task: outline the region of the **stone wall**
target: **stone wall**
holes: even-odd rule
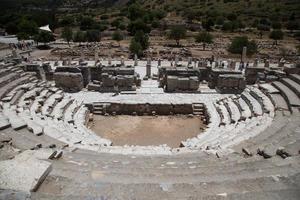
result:
[[[188,114],[192,114],[193,112],[192,104],[140,104],[129,104],[109,103],[104,104],[103,108],[104,110],[103,114],[108,113],[108,114],[125,115],[168,115],[179,114],[183,114],[187,115]]]
[[[209,80],[208,85],[211,89],[215,89],[218,83],[218,78],[220,75],[231,74],[235,74],[240,75],[243,73],[240,71],[236,71],[225,69],[212,69],[209,76]]]
[[[248,84],[255,84],[257,80],[259,77],[259,73],[264,73],[265,69],[264,67],[247,67],[245,72],[246,82]]]
[[[227,74],[223,75],[219,75],[216,87],[216,90],[221,93],[228,93],[232,94],[237,93],[242,93],[246,87],[246,83],[245,79],[242,75],[234,74]]]
[[[57,87],[61,88],[65,91],[72,92],[77,92],[83,89],[84,87],[83,77],[81,73],[60,72],[55,72],[54,77],[54,79],[56,86]]]

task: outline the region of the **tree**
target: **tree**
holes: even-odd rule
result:
[[[63,26],[70,26],[74,24],[74,17],[72,16],[64,16],[59,22],[60,25]]]
[[[144,16],[145,10],[138,4],[133,4],[129,6],[128,9],[128,17],[131,21],[136,19],[141,18]]]
[[[178,47],[180,43],[179,43],[182,38],[183,40],[186,36],[186,28],[182,26],[174,26],[171,30],[168,36],[170,40],[171,39],[173,39],[177,42],[176,43]]]
[[[80,29],[83,30],[91,29],[92,27],[95,23],[94,19],[92,17],[88,16],[84,16],[84,18],[83,16],[80,22]]]
[[[213,37],[210,33],[206,32],[200,32],[202,33],[198,33],[198,35],[196,35],[195,39],[197,43],[203,43],[203,50],[205,50],[206,44],[210,44],[213,43]]]
[[[138,19],[134,21],[131,21],[128,25],[127,29],[130,34],[131,35],[135,35],[136,32],[140,30],[141,30],[146,33],[150,33],[151,29],[143,20],[139,19]]]
[[[115,31],[112,36],[112,39],[118,42],[120,46],[120,41],[124,40],[123,39],[123,36],[121,32],[119,31]]]
[[[81,31],[77,31],[74,35],[73,40],[75,42],[77,42],[81,43],[82,42],[86,42],[87,38],[86,40],[86,34],[85,33]]]
[[[286,28],[292,32],[295,30],[298,30],[299,28],[299,23],[296,21],[288,21],[287,25],[286,23]]]
[[[277,21],[276,21],[272,23],[272,28],[275,29],[281,29],[282,27],[281,23]]]
[[[239,37],[235,37],[232,41],[228,49],[229,52],[235,54],[242,54],[243,48],[243,47],[247,47],[247,55],[251,55],[257,52],[257,46],[255,41],[249,41],[247,37],[246,36],[243,36]]]
[[[212,30],[212,28],[211,27],[215,25],[214,20],[211,18],[209,18],[209,19],[202,22],[202,26],[208,31]]]
[[[52,33],[47,31],[40,31],[39,34],[35,35],[34,39],[38,45],[38,43],[44,43],[44,45],[45,45],[50,42],[53,41],[55,41],[54,37]]]
[[[140,43],[136,41],[135,41],[134,37],[131,41],[130,46],[129,48],[131,53],[134,54],[136,54],[138,56],[142,56],[143,52],[143,49]]]
[[[96,30],[88,30],[86,33],[86,38],[88,42],[100,42],[101,37],[100,36],[100,31]]]
[[[134,36],[134,40],[140,44],[142,48],[142,50],[144,50],[148,48],[149,46],[149,36],[142,31],[140,29],[139,32],[138,30]]]
[[[69,46],[69,42],[72,40],[73,36],[73,32],[71,28],[69,27],[64,27],[63,31],[62,32],[62,38],[66,40],[68,43]]]
[[[17,34],[19,30],[17,25],[16,22],[9,22],[7,23],[5,28],[7,33],[12,34]]]
[[[275,45],[277,45],[277,42],[278,40],[282,40],[284,35],[284,33],[280,30],[274,30],[270,33],[269,37],[275,41]]]
[[[23,19],[19,22],[18,27],[18,31],[21,32],[25,33],[29,35],[34,35],[38,33],[38,28],[37,24],[33,21],[30,21],[26,19]]]
[[[17,35],[18,40],[28,40],[29,39],[29,35],[28,34],[23,32],[19,32]]]

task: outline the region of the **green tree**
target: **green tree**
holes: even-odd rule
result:
[[[123,36],[121,32],[119,31],[115,31],[112,36],[112,39],[118,42],[120,46],[120,41],[124,40],[123,39]]]
[[[100,35],[100,31],[96,30],[88,30],[86,33],[86,37],[88,42],[100,42],[101,37]]]
[[[203,50],[205,50],[207,44],[209,44],[213,43],[213,37],[210,33],[206,32],[202,32],[198,33],[195,37],[195,41],[198,43],[203,43]]]
[[[146,33],[150,33],[151,29],[143,20],[139,19],[138,19],[134,21],[131,21],[128,25],[127,29],[130,34],[131,35],[135,35],[136,32],[140,30],[141,30]]]
[[[29,35],[34,35],[38,33],[38,28],[37,24],[33,21],[30,21],[26,19],[23,19],[19,22],[18,27],[18,31],[21,32],[25,33]]]
[[[83,30],[87,30],[92,28],[92,27],[95,23],[94,19],[92,17],[88,16],[85,16],[81,18],[80,25],[80,29]]]
[[[72,26],[74,23],[74,17],[69,15],[70,16],[64,16],[59,22],[60,25],[63,26]]]
[[[295,30],[298,30],[299,28],[300,27],[298,22],[294,20],[295,21],[288,21],[287,25],[286,23],[286,28],[292,32]]]
[[[176,42],[177,46],[181,45],[180,44],[180,40],[185,38],[186,36],[186,28],[183,26],[174,26],[171,30],[168,36],[170,40],[171,39],[174,39]]]
[[[66,40],[68,43],[69,46],[69,42],[72,40],[73,36],[73,32],[71,28],[69,27],[64,27],[63,31],[62,32],[62,38]]]
[[[275,44],[276,46],[278,42],[276,41],[281,40],[282,40],[284,35],[284,33],[280,30],[274,30],[270,33],[269,37],[275,41]]]
[[[131,41],[129,49],[132,54],[136,54],[138,56],[142,56],[143,54],[143,49],[140,43],[136,41],[135,41],[134,37]]]
[[[142,49],[143,50],[147,49],[149,46],[149,36],[142,31],[140,30],[135,33],[137,34],[135,34],[133,39],[141,45]]]
[[[272,23],[272,28],[275,29],[281,29],[282,27],[281,23],[277,21],[276,21]]]
[[[29,35],[28,34],[23,32],[19,32],[17,35],[18,40],[28,40],[29,39]]]
[[[133,4],[129,6],[128,9],[128,18],[132,21],[143,17],[145,13],[145,10],[138,4]]]
[[[87,41],[85,32],[81,31],[77,31],[74,35],[73,37],[73,41],[76,42],[80,42],[78,43],[85,42]]]
[[[213,19],[211,18],[209,18],[209,19],[202,22],[202,26],[208,31],[211,31],[212,30],[212,26],[216,25],[215,24]]]
[[[297,48],[297,52],[299,56],[300,54],[300,45],[299,45],[295,48]]]
[[[55,41],[54,37],[52,33],[47,31],[41,31],[36,35],[35,35],[34,39],[38,45],[38,43],[44,43],[44,45],[45,45],[50,42],[53,41]]]
[[[17,25],[16,22],[10,21],[12,22],[8,22],[5,27],[7,33],[12,34],[17,34],[19,30]]]
[[[243,47],[247,47],[247,55],[251,55],[257,52],[257,46],[255,41],[249,41],[247,37],[246,36],[243,36],[239,37],[235,37],[232,41],[228,49],[229,52],[235,54],[242,54],[243,48]]]

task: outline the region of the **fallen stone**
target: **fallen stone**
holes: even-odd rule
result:
[[[7,143],[13,140],[12,139],[12,138],[6,136],[0,135],[0,142],[3,143]]]
[[[3,130],[10,127],[10,125],[11,125],[7,119],[0,118],[0,130]]]
[[[244,148],[242,148],[242,152],[246,155],[248,156],[252,156],[253,155],[248,149]]]
[[[47,147],[51,148],[55,148],[56,146],[56,144],[51,144]]]
[[[267,153],[263,150],[258,149],[257,152],[257,154],[265,158],[266,159],[268,159],[272,157],[272,156]]]
[[[1,190],[0,188],[0,199],[3,200],[29,200],[30,198],[30,194],[26,192],[22,191],[6,190],[8,189],[4,190]]]
[[[48,160],[49,159],[53,160],[55,157],[57,153],[57,151],[53,151],[53,153],[49,156]]]
[[[54,158],[57,159],[61,158],[63,154],[63,151],[58,151],[55,156]]]
[[[51,163],[46,161],[40,160],[31,154],[26,151],[16,156],[13,160],[7,160],[0,162],[0,188],[5,189],[21,191],[28,192],[35,192],[44,180],[51,170]]]
[[[284,148],[279,148],[278,150],[277,148],[276,154],[282,158],[284,159],[291,156],[288,152],[286,152]]]

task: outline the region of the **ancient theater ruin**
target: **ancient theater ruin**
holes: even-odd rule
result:
[[[0,123],[1,135],[1,148],[7,148],[7,157],[14,155],[13,159],[0,163],[1,188],[26,192],[39,190],[37,196],[50,192],[48,188],[54,187],[52,179],[60,174],[67,162],[101,162],[102,154],[116,160],[98,166],[101,167],[126,162],[137,156],[152,156],[165,157],[173,161],[166,161],[165,166],[176,166],[183,159],[196,155],[199,163],[209,158],[213,164],[219,162],[211,160],[213,155],[218,159],[224,159],[222,165],[212,170],[231,171],[227,167],[232,162],[241,162],[233,168],[249,165],[267,168],[265,159],[276,157],[281,166],[285,167],[287,173],[296,172],[299,149],[299,132],[300,80],[298,64],[287,64],[282,67],[275,63],[258,62],[252,63],[244,71],[240,71],[238,63],[225,62],[221,64],[214,60],[190,60],[178,62],[157,60],[124,60],[50,61],[36,61],[32,63],[21,62],[17,57],[8,57],[1,60],[1,87],[0,91],[1,103]],[[257,179],[270,176],[277,171],[277,164],[271,164],[273,168],[266,170],[264,174],[256,174]],[[185,168],[193,169],[198,165],[190,163]],[[246,159],[242,157],[252,157],[257,153],[256,159]],[[14,171],[8,172],[8,165],[13,166]],[[290,161],[284,162],[279,159],[288,157]],[[101,172],[94,171],[96,180]],[[150,164],[154,169],[159,161]],[[83,164],[79,170],[84,170],[87,166]],[[92,159],[87,161],[83,154]],[[72,183],[67,187],[76,187]],[[50,169],[59,174],[54,175]],[[16,178],[23,181],[15,182]],[[16,147],[21,153],[16,153]]]
[[[50,199],[125,200],[150,199],[279,199],[298,200],[300,196],[300,65],[299,56],[285,56],[290,60],[278,59],[273,55],[262,54],[247,56],[247,47],[242,47],[242,54],[235,57],[230,54],[222,55],[215,52],[211,46],[206,47],[213,55],[208,56],[202,45],[186,44],[182,47],[157,47],[158,40],[153,39],[151,48],[144,51],[142,56],[130,53],[126,56],[117,53],[128,52],[128,47],[124,50],[120,43],[115,47],[104,39],[100,42],[66,42],[58,39],[48,44],[50,49],[42,49],[37,45],[24,50],[8,46],[4,56],[0,54],[0,199]],[[201,49],[201,55],[194,55],[197,50]],[[10,36],[1,37],[10,40]]]

